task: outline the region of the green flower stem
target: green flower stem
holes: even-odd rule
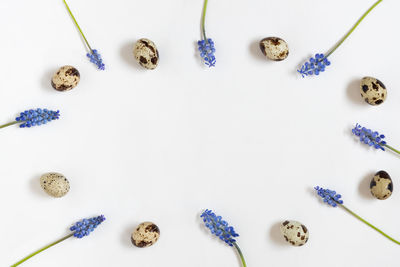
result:
[[[391,237],[382,231],[378,228],[371,224],[370,223],[359,216],[345,206],[341,204],[340,206],[352,215],[361,221],[375,230],[393,242],[399,245],[400,245],[400,242]]]
[[[49,248],[69,238],[73,236],[73,233],[70,234],[46,246],[29,255],[16,263],[10,266],[13,267],[14,267],[19,265],[32,257]]]
[[[385,147],[399,154],[400,154],[400,151],[386,144],[383,146]]]
[[[92,54],[92,50],[93,51],[86,38],[84,34],[76,20],[69,7],[66,1],[67,0],[63,0],[64,3],[69,13],[78,29],[84,39],[84,40],[90,51]]]
[[[332,54],[350,35],[357,27],[370,12],[381,2],[382,2],[382,0],[378,0],[375,4],[370,7],[362,16],[350,30],[332,49],[326,54],[325,58],[326,58]]]
[[[0,129],[3,128],[13,125],[20,123],[22,123],[18,121],[14,121],[9,123],[8,123],[0,126]]]
[[[202,23],[201,21],[202,27],[202,32],[204,40],[207,42],[207,40],[205,28],[205,19],[206,13],[208,2],[208,0],[204,0],[204,3],[202,17]]]
[[[247,266],[243,255],[239,247],[235,241],[233,244],[237,251],[241,259],[241,260],[243,267],[246,267]]]

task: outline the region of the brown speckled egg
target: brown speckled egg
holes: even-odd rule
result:
[[[59,173],[51,172],[52,173],[47,173],[42,175],[40,179],[40,182],[41,186],[45,192],[51,196],[58,198],[65,196],[69,191],[70,190],[70,186],[69,182],[65,176]]]
[[[269,38],[265,38],[260,41],[259,46],[261,50],[264,55],[265,56],[271,60],[276,61],[281,61],[287,58],[289,54],[289,49],[287,44],[283,39],[276,37],[267,37]]]
[[[51,82],[52,87],[56,90],[59,91],[68,91],[76,87],[78,84],[80,80],[80,74],[78,70],[72,66],[62,66],[53,76]]]
[[[302,246],[308,241],[309,237],[309,233],[308,229],[304,225],[299,222],[286,220],[281,224],[280,229],[284,237],[287,242],[294,246]]]
[[[378,105],[382,104],[385,100],[387,96],[387,90],[384,84],[379,80],[375,78],[371,77],[363,77],[360,84],[360,89],[361,95],[365,101],[366,102],[371,105]]]
[[[156,68],[158,64],[159,60],[159,53],[156,46],[152,41],[148,39],[142,38],[135,43],[133,52],[136,60],[142,67],[152,70]]]
[[[151,246],[158,241],[158,240],[160,236],[160,231],[158,227],[158,226],[151,222],[144,222],[139,225],[138,225],[134,231],[131,236],[131,241],[134,246],[142,248]]]
[[[373,196],[380,200],[384,200],[388,198],[392,195],[393,189],[393,183],[391,178],[389,174],[383,170],[376,173],[371,181],[370,185],[370,189]]]

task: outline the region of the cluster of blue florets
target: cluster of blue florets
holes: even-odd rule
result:
[[[301,69],[297,70],[302,76],[302,77],[314,75],[319,75],[320,73],[325,71],[325,68],[331,64],[329,60],[323,55],[325,54],[316,54],[315,57],[311,57],[308,62],[302,65]]]
[[[232,245],[237,241],[233,238],[239,236],[235,231],[233,227],[228,225],[227,221],[222,220],[222,217],[217,215],[210,210],[207,209],[202,213],[200,217],[203,218],[206,227],[210,229],[211,233],[218,237],[223,241],[230,246],[234,246]]]
[[[200,51],[200,55],[203,59],[205,64],[210,67],[215,67],[216,59],[214,54],[216,50],[215,49],[214,43],[211,38],[206,39],[208,40],[199,40],[198,43],[198,50]]]
[[[343,204],[343,201],[339,198],[343,197],[339,194],[336,194],[336,192],[328,189],[324,189],[318,186],[317,185],[314,189],[316,190],[318,195],[323,199],[323,201],[333,207],[337,207],[338,204]]]
[[[55,120],[59,119],[60,113],[57,109],[57,111],[53,111],[46,109],[41,109],[39,108],[34,110],[32,109],[21,112],[19,117],[16,118],[16,121],[22,123],[18,126],[21,128],[29,127],[28,128],[35,126],[39,126],[47,123],[53,120]]]
[[[96,227],[102,223],[105,219],[104,214],[99,216],[88,219],[83,219],[82,221],[76,222],[71,228],[70,226],[70,231],[74,232],[74,237],[79,238],[84,238],[82,237],[87,236],[92,232],[93,232]]]
[[[90,52],[92,53],[87,53],[87,57],[91,60],[89,61],[93,63],[101,70],[105,70],[105,64],[104,64],[101,56],[96,49],[94,49]]]
[[[356,124],[355,128],[352,129],[352,133],[357,136],[359,137],[360,141],[366,144],[375,148],[376,149],[380,149],[384,151],[385,151],[384,145],[386,145],[386,141],[382,140],[386,137],[385,136],[380,134],[376,131],[373,131],[370,129],[365,128],[358,124]]]

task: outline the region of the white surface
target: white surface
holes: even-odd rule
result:
[[[103,56],[107,70],[102,73],[87,61],[83,44],[61,0],[23,1],[2,0],[0,4],[2,40],[0,46],[0,106],[1,122],[9,122],[21,110],[44,107],[61,110],[62,118],[46,126],[29,129],[11,127],[1,130],[0,200],[2,213],[0,224],[0,266],[9,266],[29,253],[65,235],[70,224],[82,218],[104,213],[108,220],[86,239],[66,241],[29,260],[23,266],[142,266],[241,266],[234,251],[211,236],[200,223],[197,216],[205,208],[213,209],[231,223],[241,235],[238,240],[249,266],[322,266],[392,266],[400,248],[341,210],[322,205],[312,191],[312,186],[319,185],[336,190],[342,194],[347,205],[394,237],[400,238],[399,222],[400,180],[399,157],[391,153],[369,150],[349,133],[356,122],[385,133],[393,146],[400,146],[398,71],[400,37],[398,33],[400,1],[385,0],[366,19],[348,40],[331,56],[332,66],[318,78],[301,79],[295,72],[297,66],[308,56],[317,52],[326,52],[353,24],[374,1],[356,0],[351,1],[285,0],[218,1],[210,0],[207,21],[207,33],[216,43],[217,67],[208,71],[199,62],[195,44],[199,37],[199,23],[202,1],[175,0],[140,1],[116,0],[112,1],[70,0],[70,5],[89,41]],[[141,70],[135,63],[131,52],[134,41],[145,36],[157,43],[161,58],[159,67],[154,71]],[[367,74],[382,79],[388,89],[388,99],[381,106],[373,107],[364,103],[359,95],[358,80]],[[305,224],[310,230],[310,240],[306,246],[297,248],[287,245],[279,233],[278,224],[285,219],[295,219]],[[69,178],[72,190],[63,199],[53,199],[42,191],[39,184],[40,174],[57,170]],[[161,228],[161,240],[151,248],[137,249],[130,244],[130,233],[138,223],[151,220]],[[279,36],[287,41],[291,50],[287,60],[277,63],[265,60],[258,49],[258,40],[268,36]],[[51,88],[49,80],[58,67],[68,64],[77,67],[81,73],[80,85],[70,92],[60,93]],[[373,173],[381,169],[388,171],[394,180],[394,195],[389,199],[381,202],[370,197],[368,185]]]

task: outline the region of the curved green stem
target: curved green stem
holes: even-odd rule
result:
[[[13,267],[17,266],[29,259],[43,251],[65,240],[73,236],[73,233],[70,234],[46,246],[31,254],[14,264],[10,266]]]
[[[235,241],[233,244],[237,251],[241,259],[241,260],[243,267],[246,267],[247,266],[243,255],[239,247]]]
[[[92,53],[92,49],[87,40],[84,34],[76,20],[69,7],[66,1],[67,0],[63,0],[64,3],[69,13],[78,29],[82,36],[91,53]]]
[[[378,0],[375,4],[370,7],[362,16],[350,30],[332,49],[326,54],[325,58],[326,58],[332,54],[350,35],[357,27],[370,12],[381,2],[382,2],[382,0]]]
[[[400,151],[386,144],[383,146],[385,147],[399,154],[400,154]]]
[[[19,121],[15,121],[8,123],[0,126],[0,129],[3,128],[13,125],[20,123]]]
[[[382,231],[378,228],[371,224],[370,223],[359,216],[342,204],[338,206],[340,206],[356,218],[358,219],[364,223],[378,232],[382,235],[384,236],[393,242],[399,245],[400,245],[400,242],[391,237]]]
[[[204,3],[202,15],[202,23],[201,21],[202,27],[202,32],[204,40],[207,42],[207,40],[205,28],[205,19],[206,13],[208,2],[208,0],[204,0]]]

